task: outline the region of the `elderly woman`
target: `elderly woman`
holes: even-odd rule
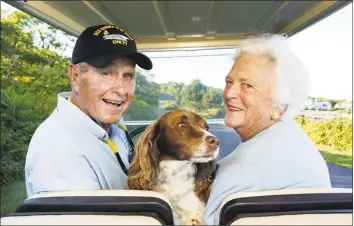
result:
[[[226,111],[225,124],[235,130],[241,136],[241,142],[235,151],[221,161],[216,176],[207,206],[205,218],[207,224],[219,224],[220,204],[227,195],[236,192],[270,190],[290,188],[331,187],[330,177],[326,163],[316,147],[294,119],[303,107],[308,95],[309,87],[308,73],[304,65],[291,51],[287,42],[287,38],[280,35],[264,35],[259,37],[249,39],[241,43],[235,62],[225,80],[226,84],[223,95]]]

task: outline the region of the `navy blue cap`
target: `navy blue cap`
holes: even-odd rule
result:
[[[100,68],[105,66],[120,57],[128,57],[134,61],[138,65],[142,68],[148,70],[152,69],[153,65],[149,57],[137,51],[135,40],[126,32],[114,25],[105,24],[86,28],[80,35],[77,40],[72,55],[72,63],[76,64],[80,62],[85,62],[95,67]]]

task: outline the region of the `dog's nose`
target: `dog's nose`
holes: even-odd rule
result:
[[[218,138],[214,136],[207,136],[206,139],[207,144],[211,145],[209,146],[213,146],[217,147],[218,146],[220,142]]]

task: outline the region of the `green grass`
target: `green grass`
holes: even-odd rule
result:
[[[1,216],[15,211],[18,205],[20,205],[27,197],[25,182],[23,181],[17,181],[1,187]]]
[[[334,148],[323,146],[319,146],[319,149],[326,162],[330,163],[346,168],[353,169],[352,154],[352,152],[342,152],[332,149]]]

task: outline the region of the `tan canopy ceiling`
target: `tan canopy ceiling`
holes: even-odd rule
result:
[[[237,46],[239,41],[249,35],[253,35],[261,32],[286,33],[290,36],[328,16],[352,1],[246,1],[56,1],[16,1],[10,0],[5,2],[46,22],[68,33],[77,37],[85,27],[101,24],[114,24],[130,33],[136,41],[140,50],[174,49],[218,47],[226,47]]]

